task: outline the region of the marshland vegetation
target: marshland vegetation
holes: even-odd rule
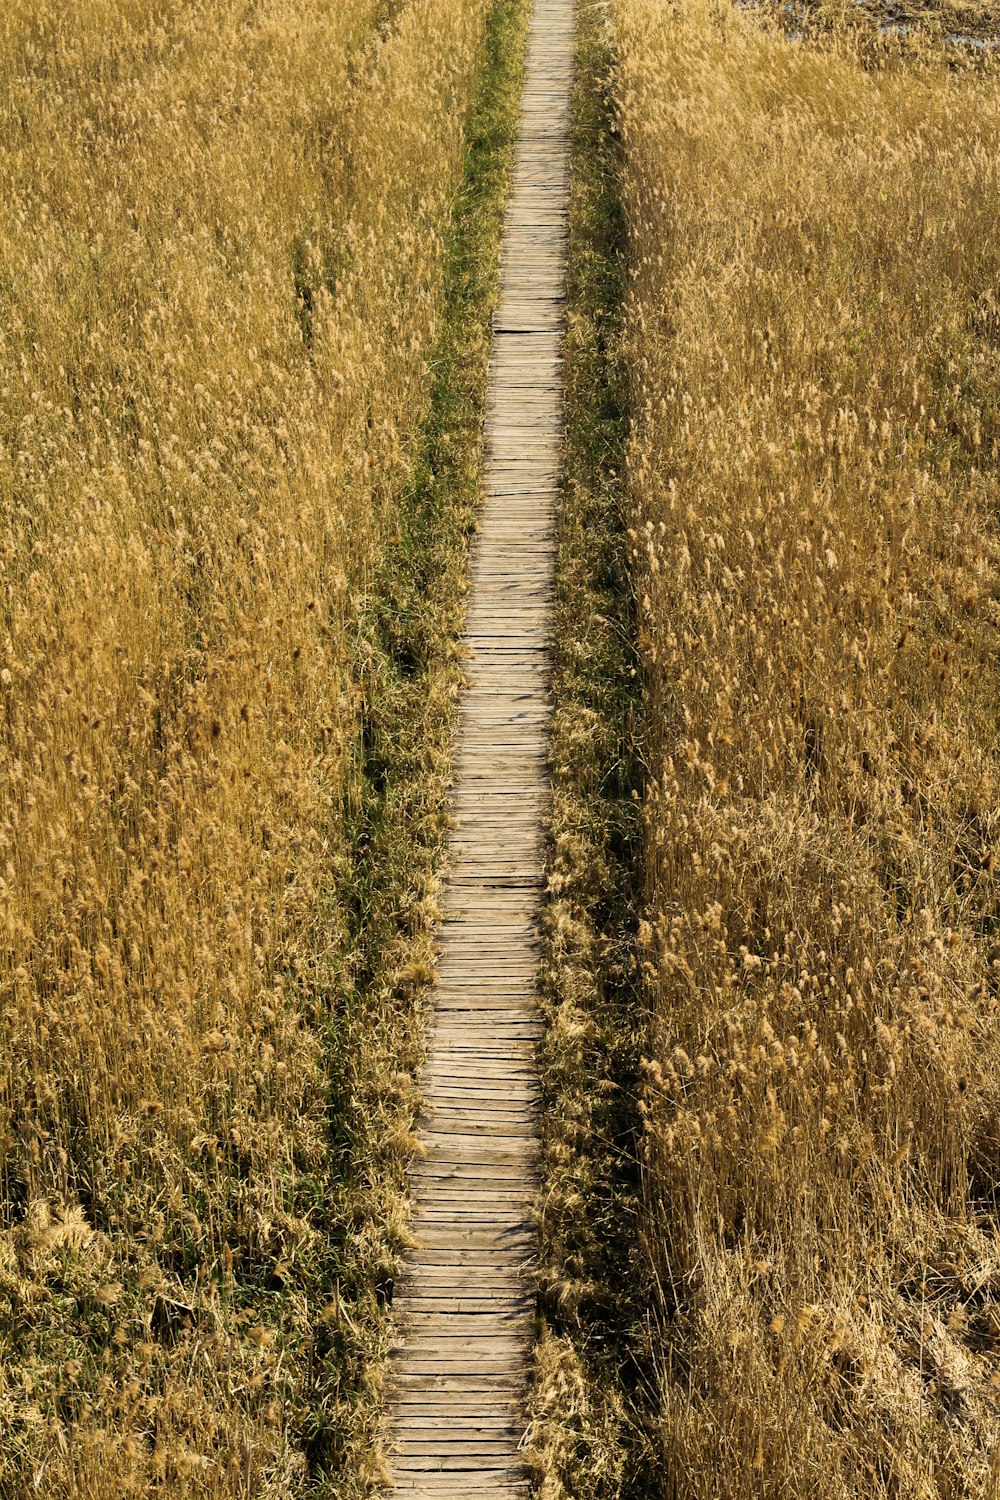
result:
[[[2,266],[0,860],[0,1493],[60,1496],[292,1494],[318,1484],[363,1494],[380,1472],[378,1429],[386,1295],[406,1227],[403,1187],[420,1045],[416,1005],[430,952],[450,716],[459,672],[452,648],[472,506],[484,357],[524,7],[501,0],[164,5],[118,0],[69,7],[22,0],[0,19]]]
[[[407,1228],[403,1178],[418,1097],[420,992],[430,972],[467,536],[473,523],[488,321],[526,7],[518,0],[12,1],[0,19],[0,1423],[0,1497],[365,1495],[377,1484],[386,1302]],[[551,877],[546,931],[541,1309],[531,1451],[545,1498],[974,1497],[1000,1495],[1000,911],[997,645],[1000,628],[1000,90],[991,53],[948,40],[996,30],[989,8],[945,5],[886,32],[883,15],[825,1],[795,13],[697,1],[615,0],[581,9],[568,361],[567,485],[560,548]]]
[[[594,1331],[576,1320],[577,1379],[554,1370],[577,1417],[566,1423],[553,1395],[538,1426],[543,1494],[613,1494],[607,1475],[632,1472],[631,1492],[679,1496],[986,1496],[1000,1484],[1000,1225],[998,1221],[998,631],[1000,115],[995,67],[977,48],[958,56],[938,24],[887,33],[851,8],[815,7],[791,36],[785,11],[617,0],[604,23],[606,128],[618,142],[625,288],[613,363],[624,370],[625,515],[642,676],[643,908],[635,936],[641,970],[641,1068],[611,1077],[622,1098],[639,1089],[639,1212],[625,1196],[615,1229],[623,1254],[639,1238],[630,1294],[601,1313],[624,1355],[617,1380],[588,1357]],[[601,1178],[613,1140],[578,1131],[576,1179]],[[582,1273],[568,1266],[566,1298]]]

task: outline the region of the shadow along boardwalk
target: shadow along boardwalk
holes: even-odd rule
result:
[[[515,177],[507,215],[488,400],[483,510],[474,558],[467,635],[469,685],[463,697],[456,744],[452,855],[440,941],[442,949],[424,1080],[427,1114],[421,1136],[427,1153],[410,1172],[418,1247],[412,1251],[397,1296],[392,1465],[395,1494],[427,1497],[505,1497],[528,1494],[519,1448],[534,1321],[532,1198],[537,1155],[536,996],[538,921],[544,869],[543,822],[548,806],[549,643],[563,424],[562,365],[574,13],[572,0],[536,0],[531,21]]]

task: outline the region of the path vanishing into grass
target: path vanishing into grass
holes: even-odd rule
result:
[[[391,1462],[396,1493],[429,1497],[509,1496],[528,1492],[519,1446],[524,1426],[521,1410],[533,1337],[535,1235],[530,1217],[538,1154],[537,1009],[538,931],[544,872],[543,824],[549,803],[550,628],[554,591],[555,523],[562,468],[563,396],[562,356],[569,185],[569,132],[575,22],[573,0],[537,0],[531,17],[514,185],[505,223],[501,285],[489,379],[483,502],[467,625],[468,679],[457,730],[451,859],[440,938],[441,956],[423,1085],[426,1102],[422,1156],[411,1173],[417,1247],[410,1253],[397,1298]]]

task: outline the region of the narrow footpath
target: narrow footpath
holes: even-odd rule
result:
[[[525,1496],[529,1488],[519,1448],[535,1318],[533,1199],[538,1153],[537,1012],[538,929],[544,872],[543,826],[549,803],[550,629],[554,591],[555,517],[562,472],[563,394],[562,360],[569,181],[570,100],[575,32],[574,0],[535,0],[530,27],[517,159],[502,251],[502,279],[490,370],[482,515],[474,556],[466,640],[468,676],[457,732],[451,861],[440,938],[441,954],[423,1086],[428,1108],[421,1136],[426,1151],[411,1171],[416,1246],[396,1295],[391,1461],[395,1493],[432,1499]]]

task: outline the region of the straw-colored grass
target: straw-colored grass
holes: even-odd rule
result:
[[[342,1189],[341,1153],[367,1129],[396,1154],[392,1079],[373,1084],[347,956],[359,916],[351,862],[362,828],[368,718],[354,625],[394,533],[394,504],[408,473],[407,446],[427,405],[426,360],[438,327],[444,233],[462,169],[464,121],[480,68],[486,0],[261,0],[12,1],[0,20],[0,868],[0,1495],[285,1495],[338,1473],[338,1494],[355,1493],[378,1456],[358,1411],[373,1378],[344,1284],[374,1292],[392,1221],[372,1237]],[[369,1088],[384,1110],[342,1130],[354,1093]]]
[[[636,733],[642,718],[633,588],[629,577],[624,469],[624,372],[620,346],[624,260],[619,200],[619,150],[612,128],[607,18],[601,5],[580,6],[573,109],[573,160],[568,252],[565,481],[560,510],[553,654],[552,795],[543,999],[545,1035],[539,1058],[544,1097],[539,1235],[540,1327],[527,1449],[539,1500],[620,1500],[635,1493],[643,1458],[630,1419],[628,1396],[637,1374],[630,1347],[637,1304],[634,1293],[642,1250],[638,1240],[637,1074],[643,1041],[636,937],[642,894],[641,764]]]
[[[628,465],[647,690],[647,924],[643,931],[649,1019],[644,1098],[645,1250],[657,1288],[657,1487],[663,1495],[729,1497],[981,1497],[1000,1488],[1000,1029],[998,1025],[1000,508],[1000,89],[987,63],[954,67],[917,43],[859,57],[854,40],[793,41],[747,13],[701,1],[615,0],[631,276],[627,332],[633,428]]]

